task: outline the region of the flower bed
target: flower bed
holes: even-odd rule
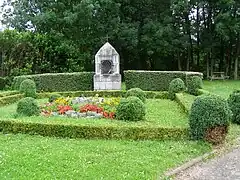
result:
[[[115,117],[116,108],[120,101],[120,98],[101,98],[97,96],[93,97],[83,97],[71,98],[67,97],[67,98],[62,97],[58,98],[52,102],[47,103],[42,106],[41,107],[41,115],[44,116],[56,116],[76,118],[92,118],[96,119],[105,118],[114,119]]]

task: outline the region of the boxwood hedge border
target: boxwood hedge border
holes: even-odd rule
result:
[[[20,121],[12,120],[0,120],[0,131],[6,134],[11,133],[15,134],[20,133],[34,135],[39,135],[52,137],[71,138],[99,139],[114,139],[137,140],[178,140],[187,138],[189,133],[187,128],[175,128],[153,127],[135,127],[131,126],[127,127],[107,126],[102,126],[80,125],[71,125],[55,124],[37,123]]]
[[[167,139],[176,140],[182,139],[188,137],[188,128],[172,127],[174,128],[145,126],[142,127],[134,126],[125,127],[111,126],[75,125],[65,124],[50,124],[35,122],[29,122],[22,120],[20,121],[12,119],[6,120],[4,119],[0,120],[0,130],[4,133],[16,133],[31,134],[31,135],[35,134],[44,136],[68,138],[77,138],[94,139],[92,138],[101,139],[108,139],[143,140],[169,140]],[[75,91],[71,92],[54,92],[66,96],[79,96],[83,95],[87,97],[88,96],[93,96],[97,94],[100,96],[111,97],[124,97],[126,92],[127,91]],[[23,94],[16,94],[0,98],[0,107],[8,104],[14,103],[24,97]],[[146,94],[147,98],[166,99],[168,98],[168,92],[161,92],[148,91]],[[46,98],[50,97],[54,93],[38,93],[38,99]]]

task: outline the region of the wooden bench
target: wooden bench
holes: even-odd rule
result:
[[[213,72],[213,74],[210,79],[212,80],[210,81],[215,80],[224,80],[229,78],[229,76],[225,76],[225,73],[223,72]]]

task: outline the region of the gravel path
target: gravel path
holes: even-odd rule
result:
[[[224,156],[213,159],[207,162],[201,163],[197,165],[192,167],[185,171],[179,174],[175,179],[178,180],[240,180],[240,146],[238,146],[238,147],[227,154],[224,155]]]

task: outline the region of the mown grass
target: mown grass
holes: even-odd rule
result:
[[[221,96],[225,98],[228,98],[229,96],[234,90],[239,89],[240,91],[240,80],[236,81],[232,80],[221,81],[221,80],[219,81],[204,81],[204,89],[208,91]]]
[[[29,122],[41,122],[55,124],[65,124],[86,125],[90,125],[97,126],[101,125],[108,126],[108,125],[113,126],[146,126],[177,127],[188,127],[188,122],[187,115],[184,113],[176,102],[168,100],[156,99],[148,99],[146,105],[147,109],[146,120],[138,122],[127,122],[115,120],[103,119],[88,119],[86,118],[78,119],[59,117],[41,117],[43,116],[35,117],[20,117],[15,120]],[[13,119],[16,112],[17,103],[0,108],[0,118],[3,120]],[[47,101],[46,98],[38,101],[41,104]]]
[[[200,142],[186,141],[164,141],[160,142],[154,141],[123,141],[87,140],[63,139],[24,135],[6,135],[0,134],[0,154],[1,158],[0,163],[0,179],[56,179],[142,179],[157,179],[163,172],[192,158],[202,154],[212,149],[208,144]]]

